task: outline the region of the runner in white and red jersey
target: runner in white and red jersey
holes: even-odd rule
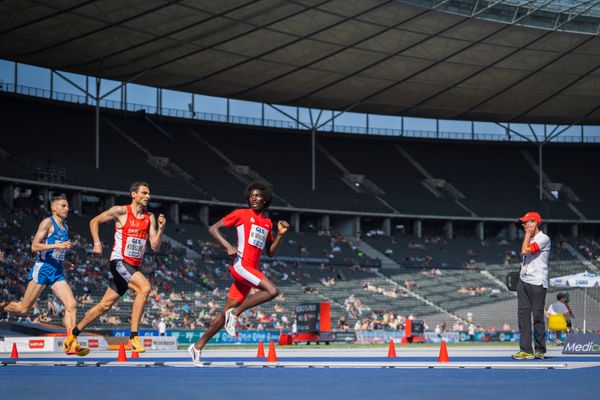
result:
[[[153,214],[148,212],[147,208],[150,197],[150,192],[148,184],[143,182],[135,182],[130,189],[132,200],[131,205],[115,206],[93,218],[90,222],[90,229],[94,243],[93,252],[102,255],[102,244],[99,237],[99,224],[115,221],[114,245],[111,252],[109,264],[109,269],[111,277],[108,288],[100,302],[88,311],[83,319],[73,330],[67,341],[74,341],[81,331],[92,322],[110,309],[129,289],[133,289],[136,294],[132,309],[131,324],[131,333],[129,341],[132,351],[140,353],[146,351],[138,336],[138,329],[146,301],[150,291],[150,284],[140,269],[148,239],[152,250],[157,251],[161,244],[166,221],[165,215],[160,214],[156,220]]]
[[[232,259],[230,270],[233,282],[228,294],[224,308],[212,321],[202,337],[188,349],[195,366],[200,366],[201,351],[207,342],[224,326],[230,336],[235,337],[237,317],[243,312],[251,308],[269,301],[278,296],[279,292],[277,288],[259,269],[259,263],[262,252],[266,248],[268,256],[273,257],[281,242],[283,236],[289,228],[289,224],[285,221],[278,221],[277,226],[278,235],[275,239],[272,232],[273,226],[271,220],[263,215],[263,211],[270,205],[272,196],[271,190],[265,185],[259,182],[253,182],[246,187],[245,195],[249,208],[235,210],[210,227],[209,232],[226,250],[228,254]],[[237,248],[231,245],[220,233],[220,228],[236,228],[237,233]],[[252,288],[258,289],[252,296],[247,297]]]

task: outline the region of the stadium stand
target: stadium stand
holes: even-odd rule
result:
[[[433,237],[420,240],[410,235],[394,240],[402,266],[398,269],[371,268],[370,261],[357,255],[357,250],[341,237],[310,232],[290,233],[281,249],[280,258],[262,260],[263,271],[278,285],[282,294],[275,300],[246,315],[243,324],[249,328],[292,329],[295,305],[300,303],[326,301],[331,303],[333,325],[342,329],[401,329],[403,321],[409,317],[423,319],[430,328],[442,322],[462,327],[470,312],[479,329],[497,328],[506,324],[516,329],[515,298],[503,285],[507,270],[518,268],[518,258],[509,252],[518,244],[501,242],[482,246],[480,241],[470,238],[444,239]],[[188,258],[183,251],[164,244],[159,253],[148,252],[142,268],[152,283],[153,290],[142,324],[143,328],[152,328],[160,318],[166,319],[172,328],[192,329],[204,327],[222,306],[230,283],[227,256],[209,237],[205,226],[188,223],[169,226],[167,234],[197,251],[201,258]],[[33,261],[29,246],[32,235],[45,212],[38,207],[0,209],[0,225],[2,229],[2,248],[8,256],[0,276],[3,298],[19,298],[24,291],[27,275]],[[92,255],[87,237],[89,216],[72,214],[68,220],[74,247],[67,258],[77,266],[68,275],[83,312],[101,297],[106,287],[105,259],[112,240],[112,229],[106,225],[101,232],[106,254],[101,258]],[[53,295],[48,295],[40,299],[28,317],[10,317],[61,324],[61,307]],[[557,245],[552,256],[551,277],[577,272],[583,267],[556,241]],[[132,302],[131,295],[125,295],[122,302],[101,321],[100,327],[127,328]],[[410,244],[424,247],[434,255],[428,264],[415,265],[401,262],[406,259],[405,254],[418,254],[422,248],[409,249]],[[389,238],[364,239],[381,248],[393,245]],[[591,290],[588,295],[588,305],[593,308],[600,303],[599,295]],[[581,315],[582,294],[573,295],[574,310]],[[600,324],[596,315],[588,315],[588,326]],[[465,262],[469,251],[475,252],[476,263]],[[552,289],[547,296],[550,302],[559,290]]]
[[[273,185],[275,196],[272,205],[282,207],[291,206],[303,209],[339,210],[388,214],[499,218],[513,217],[516,210],[539,209],[546,219],[571,220],[598,218],[594,200],[599,195],[593,186],[585,183],[593,180],[595,145],[545,145],[546,158],[544,165],[548,179],[544,200],[540,204],[534,150],[529,144],[478,142],[426,142],[400,138],[384,138],[323,134],[319,134],[316,164],[318,169],[315,193],[310,188],[310,137],[305,132],[191,122],[171,119],[160,119],[140,113],[103,112],[100,141],[100,171],[95,170],[92,114],[88,107],[62,106],[3,94],[0,98],[0,106],[6,111],[5,130],[14,140],[3,142],[0,166],[2,175],[125,191],[133,176],[148,177],[154,194],[195,199],[239,203],[241,190],[248,181],[258,177]],[[42,132],[45,136],[60,138],[63,147],[49,159],[46,147],[29,145],[38,141]],[[354,175],[361,175],[376,188],[351,181]],[[578,160],[577,164],[562,163],[565,158]],[[261,150],[250,151],[258,144]],[[28,118],[34,112],[37,118]]]

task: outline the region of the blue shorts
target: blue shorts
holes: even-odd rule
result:
[[[36,283],[41,285],[45,285],[48,287],[52,286],[56,282],[65,280],[64,269],[61,267],[56,267],[50,264],[45,263],[41,262],[36,262],[33,266],[30,273],[28,277],[28,281],[32,280]]]

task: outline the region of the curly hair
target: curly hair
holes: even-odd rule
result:
[[[262,182],[256,181],[252,181],[254,182],[249,183],[246,188],[244,194],[246,201],[248,202],[250,194],[253,190],[259,190],[261,191],[265,201],[264,205],[264,209],[267,209],[271,205],[272,197],[272,191],[267,185]]]

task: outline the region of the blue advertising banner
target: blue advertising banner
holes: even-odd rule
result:
[[[520,334],[517,332],[477,332],[472,337],[466,332],[460,332],[460,342],[519,342]]]
[[[132,331],[128,330],[113,330],[112,332],[112,336],[117,337],[129,337]],[[140,337],[145,336],[159,336],[159,334],[158,330],[141,330],[137,333]],[[172,331],[168,330],[166,332],[166,336],[172,336]]]
[[[277,343],[280,335],[279,331],[238,331],[238,337],[234,338],[230,337],[224,330],[220,330],[208,343],[213,344],[256,344],[260,341],[267,343],[271,340]],[[204,330],[198,331],[180,330],[182,331],[173,331],[171,335],[177,338],[178,345],[188,345],[194,343],[204,334]]]
[[[585,354],[600,355],[600,334],[568,334],[566,342],[563,349],[562,354]]]
[[[460,335],[459,332],[445,332],[441,334],[438,334],[434,332],[425,332],[424,335],[426,339],[426,343],[441,343],[443,339],[446,343],[450,344],[459,343],[460,339]]]

